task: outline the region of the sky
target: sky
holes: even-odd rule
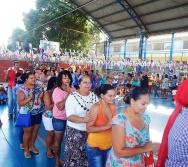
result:
[[[30,9],[35,9],[35,0],[0,0],[0,45],[2,44],[6,45],[8,44],[8,40],[12,33],[12,30],[17,27],[24,29],[24,25],[22,20],[23,18],[22,13],[25,12],[29,12]]]

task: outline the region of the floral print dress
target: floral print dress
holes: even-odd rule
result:
[[[150,121],[150,119],[148,115],[147,114],[143,114],[142,117],[145,123],[145,127],[141,130],[137,129],[132,126],[131,125],[129,121],[123,113],[121,113],[119,114],[113,118],[113,120],[112,124],[114,125],[118,125],[124,127],[126,135],[125,142],[125,146],[130,148],[134,148],[144,146],[149,139],[149,133],[148,129]],[[144,153],[130,158],[120,158],[116,156],[113,150],[113,147],[112,147],[106,163],[106,167],[145,167]]]

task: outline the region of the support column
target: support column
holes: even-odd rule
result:
[[[147,50],[147,38],[145,38],[144,45],[144,60],[146,60],[146,58],[147,52],[146,54]]]
[[[111,42],[109,38],[108,43],[108,61],[110,58],[110,44]]]
[[[144,39],[144,35],[141,31],[140,35],[140,39],[139,48],[139,53],[138,58],[141,59],[142,59],[143,51],[143,45]]]
[[[105,57],[105,61],[106,60],[107,50],[107,40],[105,38],[104,43],[104,53],[103,53]]]
[[[170,54],[169,61],[172,61],[173,54],[174,42],[174,33],[172,33],[171,37],[171,41]]]
[[[124,43],[124,60],[126,57],[126,48],[127,40],[125,38]]]

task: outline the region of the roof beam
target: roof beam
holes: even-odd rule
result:
[[[91,14],[100,10],[104,10],[103,9],[113,5],[118,3],[116,2],[116,0],[115,2],[110,3],[107,5],[97,8],[94,10],[93,10],[87,14]]]
[[[163,30],[159,30],[151,32],[150,31],[150,35],[162,34],[167,33],[177,32],[178,30],[178,32],[181,31],[187,31],[188,29],[188,25],[187,27],[183,27],[173,28]]]
[[[96,18],[97,20],[102,19],[106,17],[112,16],[117,14],[125,12],[124,10],[121,10],[119,11],[105,15],[100,17]]]
[[[130,35],[118,37],[114,37],[111,39],[115,40],[122,39],[135,38],[140,35],[134,34],[130,34]]]
[[[120,0],[116,0],[123,9],[131,18],[135,23],[140,30],[142,30],[141,23],[144,25],[144,24],[141,19],[140,19],[138,15],[129,3],[125,0],[124,1]],[[147,28],[145,26],[145,30],[148,32]],[[137,20],[136,17],[135,16],[137,16]],[[126,2],[126,6],[125,4]]]
[[[162,30],[153,31],[148,34],[149,35],[155,35],[168,34],[169,32],[169,34],[173,32],[176,33],[174,32],[187,31],[188,29],[188,25],[187,27],[183,27],[173,28]],[[122,39],[135,38],[139,38],[139,35],[137,34],[130,34],[130,35],[118,37],[114,37],[111,39],[116,40]]]
[[[141,25],[142,23],[142,25],[147,33],[149,33],[149,31],[146,26],[144,22],[143,22],[141,18],[137,13],[135,10],[127,0],[124,0],[125,2],[129,7],[130,8],[127,8],[133,17],[134,22],[136,19]],[[140,24],[141,30],[142,28]]]
[[[161,23],[171,21],[177,20],[181,19],[188,18],[188,15],[184,15],[186,16],[182,16],[174,18],[166,19],[154,22],[146,23],[145,24],[147,27],[149,25]],[[129,29],[137,28],[137,26],[128,26],[130,27],[125,27],[123,28],[110,31],[107,32],[111,33],[124,30]]]
[[[187,6],[188,4],[187,2],[186,4],[184,4],[180,5],[167,8],[159,10],[153,12],[147,13],[140,15],[140,17],[141,17],[154,14],[157,13],[164,12],[165,11],[174,9]],[[126,18],[128,19],[123,19],[115,21],[116,22],[112,22],[105,24],[103,24],[103,27],[106,26],[119,23],[119,22],[131,20],[131,18]]]

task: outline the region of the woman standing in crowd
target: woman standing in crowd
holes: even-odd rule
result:
[[[158,160],[156,166],[157,167],[187,167],[188,165],[188,150],[187,152],[188,144],[188,123],[187,125],[188,119],[188,85],[188,79],[186,79],[179,87],[174,98],[174,99],[176,103],[176,107],[173,112],[170,116],[163,134],[163,137],[161,145],[159,151],[158,156]]]
[[[56,71],[53,69],[51,69],[51,77],[56,77]]]
[[[43,90],[47,90],[46,89],[48,81],[51,77],[51,71],[47,69],[44,69],[41,76],[41,80],[43,84],[42,85]]]
[[[90,75],[92,85],[91,86],[91,90],[94,91],[95,87],[95,77],[96,77],[94,73],[94,70],[92,70],[91,69],[90,73],[89,77]]]
[[[132,80],[132,87],[139,87],[140,85],[140,78],[138,74],[139,73],[135,73],[135,75]]]
[[[99,88],[100,87],[100,83],[101,77],[99,73],[99,70],[96,70],[95,79],[95,88]]]
[[[52,148],[54,147],[54,138],[55,134],[54,133],[54,129],[52,123],[52,111],[54,104],[52,99],[52,95],[54,88],[55,90],[56,84],[56,77],[51,77],[48,82],[47,86],[47,90],[45,91],[43,99],[45,106],[44,112],[42,118],[44,126],[46,130],[47,135],[46,137],[46,141],[47,153],[46,153],[48,158],[53,158],[54,154],[53,156]]]
[[[31,113],[31,126],[29,127],[24,127],[24,135],[23,139],[24,143],[24,154],[25,158],[31,158],[30,150],[32,152],[38,155],[39,151],[35,146],[35,142],[42,119],[42,105],[41,100],[43,97],[43,95],[42,90],[40,86],[36,85],[36,78],[34,74],[30,72],[26,74],[26,81],[22,87],[21,86],[18,92],[18,105],[20,106],[19,111],[20,114],[26,114]]]
[[[60,165],[60,159],[61,145],[62,141],[66,126],[67,119],[65,109],[65,103],[70,93],[71,93],[76,90],[75,89],[74,87],[71,87],[72,83],[72,77],[70,72],[66,70],[64,70],[58,74],[57,81],[57,88],[54,89],[52,96],[54,102],[53,111],[53,116],[52,120],[53,126],[55,133],[55,140],[54,145],[55,149],[56,161],[56,167],[59,167]]]
[[[172,76],[171,85],[171,89],[170,87],[171,91],[176,89],[177,87],[177,76],[175,75]]]
[[[166,99],[167,90],[169,89],[168,75],[166,74],[165,74],[163,79],[162,80],[161,84],[162,94],[162,99]]]
[[[134,76],[130,73],[128,73],[126,80],[126,84],[128,84],[132,85],[133,77]],[[123,74],[124,76],[124,73]]]
[[[106,84],[106,80],[107,76],[105,72],[102,72],[101,75],[101,79],[100,83],[101,85]]]
[[[113,118],[112,125],[112,144],[113,146],[108,157],[108,159],[106,165],[108,167],[112,167],[116,166],[120,167],[127,166],[134,166],[145,167],[144,153],[147,152],[154,150],[156,148],[156,144],[153,143],[149,141],[149,126],[150,120],[149,116],[144,113],[146,109],[149,102],[149,95],[146,89],[145,89],[138,87],[132,89],[129,95],[125,99],[125,103],[129,104],[129,105],[124,111]]]
[[[124,79],[124,72],[122,72],[119,74],[118,81],[118,87],[116,88],[119,88],[119,94],[121,98],[123,95],[124,88],[125,84]]]
[[[148,86],[149,94],[151,94],[153,89],[153,77],[151,73],[152,72],[148,72]]]
[[[74,86],[77,90],[78,88],[78,81],[81,74],[81,70],[78,68],[76,68],[75,73]]]
[[[159,73],[158,75],[157,73],[154,79],[154,98],[159,98],[158,89],[159,91],[161,81],[159,77]]]
[[[87,123],[87,132],[89,133],[87,141],[86,149],[87,157],[89,161],[90,167],[104,167],[111,147],[112,146],[111,131],[111,122],[112,118],[116,115],[116,107],[114,104],[115,96],[115,92],[114,87],[108,84],[103,84],[99,89],[99,96],[100,94],[102,100],[94,104],[90,110],[89,114],[91,115],[92,119],[92,121]]]
[[[20,78],[21,74],[22,73],[18,72],[17,71],[16,76],[12,89],[13,89],[13,108],[15,113],[15,117],[17,117],[18,109],[19,107],[17,103],[17,91],[22,85],[23,87],[24,82],[21,82],[21,84],[18,84],[19,81],[20,83]]]
[[[91,80],[89,76],[85,75],[81,76],[78,81],[79,85],[79,89],[75,92],[69,95],[65,105],[67,117],[66,137],[65,142],[65,146],[63,164],[64,167],[88,167],[89,165],[86,155],[85,144],[86,144],[86,140],[88,135],[86,129],[86,123],[92,121],[92,118],[88,113],[91,107],[94,103],[98,101],[97,96],[92,92],[90,92],[91,86]]]
[[[68,69],[68,70],[71,74],[72,78],[72,86],[74,86],[74,81],[75,83],[74,79],[75,81],[75,73],[74,75],[73,70],[70,66]]]
[[[41,85],[43,84],[43,82],[41,78],[42,78],[42,73],[41,69],[37,67],[34,71],[35,76],[37,81],[36,80],[36,84]]]
[[[18,113],[19,109],[18,101],[17,96],[18,91],[20,87],[24,85],[26,79],[25,75],[26,77],[26,73],[22,73],[24,74],[21,74],[17,81],[15,88],[14,86],[13,94],[13,98],[16,104],[15,110],[16,108],[16,114]],[[20,149],[24,149],[23,140],[24,131],[22,127],[18,127],[18,133],[20,144]]]
[[[113,73],[112,86],[116,89],[118,82],[118,76],[117,72],[115,72]]]

